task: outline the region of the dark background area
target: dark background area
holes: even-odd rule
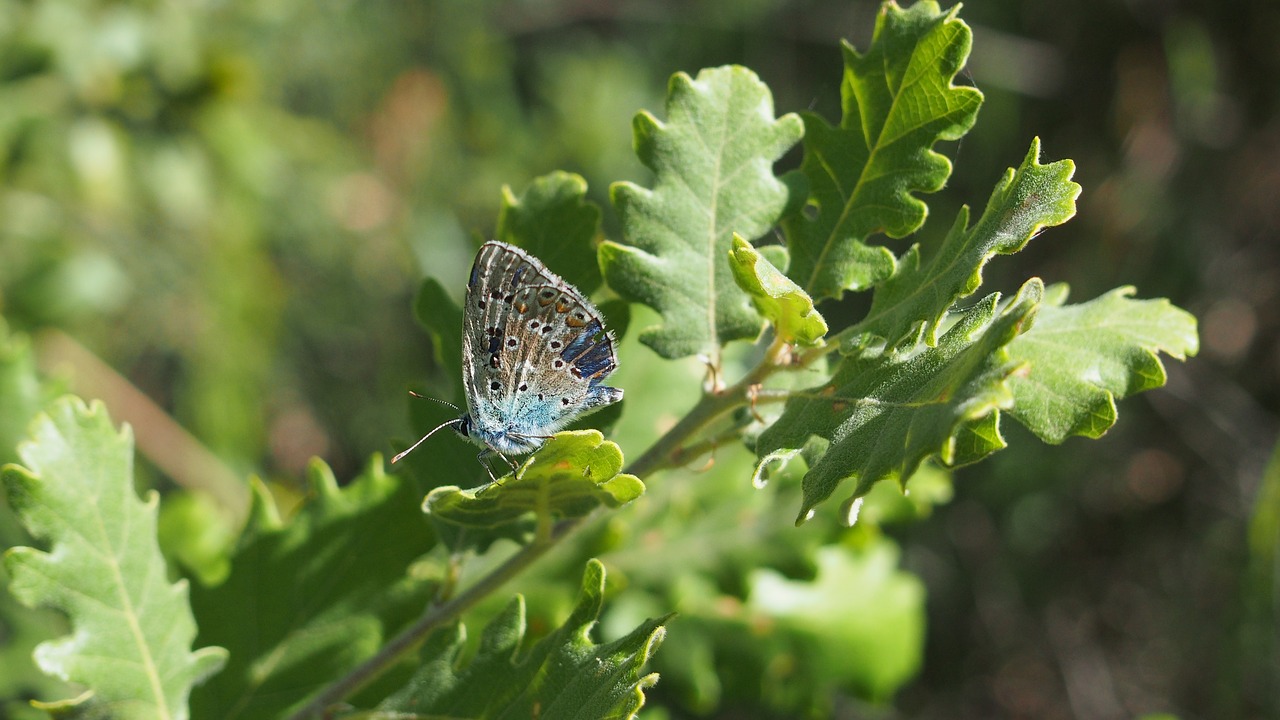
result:
[[[609,182],[648,179],[631,152],[630,119],[642,107],[659,114],[669,75],[729,63],[749,66],[772,88],[777,113],[808,110],[838,119],[839,39],[867,47],[878,5],[868,2],[304,2],[167,5],[0,2],[0,55],[0,311],[11,330],[32,334],[47,370],[72,373],[82,392],[118,397],[112,413],[132,419],[156,484],[182,473],[148,453],[143,437],[174,431],[130,415],[154,405],[235,476],[257,471],[286,486],[319,454],[344,478],[409,430],[403,389],[439,371],[409,309],[419,281],[428,275],[459,291],[477,238],[492,231],[503,185],[517,189],[555,168],[582,174],[605,211],[604,236],[619,236],[606,196]],[[924,522],[893,528],[907,567],[927,582],[929,619],[924,669],[887,710],[837,705],[837,715],[925,718],[1119,718],[1157,709],[1197,717],[1265,717],[1279,708],[1275,588],[1248,595],[1251,574],[1273,557],[1246,542],[1259,488],[1277,436],[1280,367],[1280,4],[1097,1],[976,2],[961,11],[974,33],[973,55],[960,79],[986,94],[976,127],[962,141],[939,146],[956,164],[949,186],[933,197],[922,241],[942,236],[961,203],[981,207],[1004,168],[1018,165],[1035,135],[1042,139],[1045,160],[1074,159],[1082,190],[1077,217],[986,268],[986,287],[1014,291],[1028,275],[1070,284],[1077,302],[1124,284],[1192,311],[1200,321],[1201,353],[1186,364],[1168,362],[1169,386],[1121,403],[1119,424],[1103,439],[1048,447],[1006,422],[1011,449],[956,476],[956,498]],[[861,300],[823,309],[838,326],[855,320]],[[798,149],[778,169],[798,165]]]

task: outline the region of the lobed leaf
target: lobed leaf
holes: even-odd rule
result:
[[[802,506],[798,522],[803,522],[816,505],[831,495],[839,484],[850,478],[857,482],[845,512],[856,512],[855,502],[878,481],[891,478],[906,481],[926,457],[936,454],[949,465],[973,462],[1004,446],[994,414],[1013,405],[1013,398],[1006,380],[1020,366],[1007,355],[1006,346],[1029,326],[1044,290],[1038,278],[1028,282],[1002,312],[997,311],[998,294],[993,294],[965,312],[936,345],[907,358],[856,354],[843,357],[830,382],[789,400],[781,417],[761,434],[757,449],[760,459],[758,472],[774,461],[793,455],[815,435],[830,442],[804,475]]]
[[[382,473],[380,458],[375,457],[366,472],[341,489],[329,469],[315,459],[307,475],[312,497],[285,525],[266,487],[256,482],[251,517],[232,560],[230,576],[217,587],[196,586],[191,599],[201,623],[200,638],[229,648],[232,657],[223,673],[193,694],[192,707],[197,716],[224,720],[281,719],[332,680],[378,651],[388,633],[414,618],[428,598],[427,586],[405,576],[410,563],[433,546],[433,537],[417,506],[418,489],[401,478]]]
[[[465,667],[458,664],[466,633],[461,625],[433,634],[424,645],[419,672],[405,687],[379,705],[378,710],[359,717],[542,718],[580,718],[584,720],[633,717],[644,703],[644,689],[656,683],[656,675],[641,672],[664,638],[666,617],[648,620],[621,639],[599,646],[588,637],[603,605],[605,569],[598,560],[588,561],[579,598],[567,621],[521,655],[520,646],[526,633],[524,599],[518,595],[485,629],[475,656]]]
[[[496,239],[522,247],[540,259],[554,272],[588,296],[599,287],[602,280],[599,265],[596,261],[593,243],[599,233],[601,214],[599,206],[586,200],[587,183],[580,175],[557,171],[535,179],[519,197],[515,196],[508,187],[503,187],[503,200],[497,224]]]
[[[56,704],[64,711],[88,708],[115,718],[189,718],[188,699],[191,687],[219,669],[227,659],[227,651],[216,646],[190,651],[196,632],[185,581],[168,583],[165,563],[156,541],[157,496],[153,491],[145,502],[138,499],[133,488],[132,441],[128,428],[116,433],[101,402],[87,406],[76,397],[63,397],[35,420],[30,439],[18,448],[24,467],[8,464],[2,473],[10,504],[31,536],[49,545],[48,553],[29,547],[13,547],[4,554],[12,594],[29,607],[46,606],[66,612],[74,631],[70,636],[42,643],[35,650],[36,663],[44,672],[89,688],[83,696]]]
[[[621,473],[623,458],[620,448],[596,430],[558,432],[524,463],[514,475],[478,488],[464,490],[454,486],[439,487],[429,492],[422,505],[424,511],[444,522],[465,527],[488,528],[514,523],[530,512],[542,518],[583,516],[601,505],[616,508],[644,494],[644,484],[635,476]]]
[[[994,190],[981,217],[972,228],[968,228],[968,208],[962,209],[950,231],[940,246],[923,266],[918,245],[912,247],[901,259],[896,274],[875,289],[871,308],[866,317],[850,331],[851,336],[862,332],[862,343],[872,344],[872,338],[884,341],[891,348],[911,348],[922,339],[930,345],[936,344],[939,322],[958,300],[974,292],[981,285],[981,269],[992,256],[1017,252],[1044,227],[1062,224],[1075,214],[1075,202],[1081,187],[1070,180],[1075,166],[1069,159],[1043,165],[1039,163],[1040,143],[1036,137],[1019,169],[1009,169]]]
[[[739,287],[749,295],[759,312],[772,323],[779,338],[786,342],[809,346],[820,344],[828,329],[825,320],[815,309],[811,298],[742,237],[735,233],[730,254],[730,265]]]
[[[1028,370],[1010,379],[1014,402],[1009,413],[1047,443],[1059,443],[1073,435],[1099,438],[1116,420],[1115,400],[1165,384],[1166,376],[1158,351],[1183,359],[1199,350],[1195,317],[1164,300],[1135,300],[1133,287],[1117,288],[1096,299],[1076,305],[1064,305],[1068,291],[1065,285],[1051,287],[1033,328],[1009,345],[1011,359],[1028,365]]]
[[[865,288],[888,278],[894,270],[894,255],[883,247],[863,244],[871,234],[881,232],[898,239],[916,231],[924,222],[928,207],[912,193],[939,191],[952,171],[950,161],[930,148],[940,140],[957,140],[971,128],[983,98],[975,88],[953,86],[952,80],[970,54],[971,32],[956,16],[958,5],[944,14],[934,1],[920,1],[905,11],[892,3],[882,5],[868,52],[860,54],[848,43],[843,44],[842,120],[835,128],[816,115],[805,114],[805,152],[801,168],[810,185],[812,213],[793,213],[783,224],[792,259],[788,275],[814,298],[840,297],[844,290]]]
[[[752,72],[739,66],[702,70],[695,79],[678,72],[669,82],[665,123],[643,111],[634,120],[635,147],[640,160],[655,173],[653,190],[630,183],[616,183],[610,192],[624,229],[625,243],[605,242],[598,252],[607,283],[625,299],[649,305],[662,314],[662,324],[642,332],[639,339],[667,359],[701,354],[714,359],[727,341],[756,337],[763,322],[746,295],[733,281],[728,261],[733,232],[753,240],[771,230],[788,203],[788,189],[772,173],[772,164],[801,138],[802,122],[793,114],[774,119],[771,92]]]

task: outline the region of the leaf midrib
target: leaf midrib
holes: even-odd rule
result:
[[[109,541],[109,536],[102,513],[96,511],[100,507],[96,501],[91,504],[95,510],[93,517],[97,531],[101,539],[101,547],[111,548],[111,552],[105,553],[106,564],[113,576],[122,610],[126,618],[130,633],[141,654],[142,664],[156,707],[162,718],[168,719],[172,717],[165,701],[165,696],[154,659],[144,633],[138,622],[138,613],[127,590],[125,578],[118,561],[117,550]],[[132,515],[130,511],[137,499],[125,497],[123,519],[125,524],[123,536],[127,536]],[[147,562],[147,573],[153,572],[154,563]]]

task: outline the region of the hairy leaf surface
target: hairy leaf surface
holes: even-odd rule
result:
[[[962,209],[944,241],[923,263],[918,245],[912,247],[901,260],[894,276],[876,288],[869,314],[851,331],[885,341],[890,348],[911,348],[922,339],[930,345],[936,344],[939,323],[957,300],[974,292],[981,285],[981,268],[994,254],[1010,254],[1021,250],[1042,228],[1064,223],[1075,214],[1075,200],[1080,192],[1080,186],[1070,180],[1075,166],[1069,159],[1044,165],[1039,164],[1040,145],[1038,137],[1033,142],[1022,164],[1016,171],[1011,167],[996,186],[981,217],[973,227],[968,227],[968,208]]]
[[[843,45],[842,120],[835,128],[816,115],[805,114],[805,153],[801,169],[809,183],[814,213],[794,213],[783,223],[792,260],[788,275],[814,298],[839,297],[845,289],[863,289],[888,277],[894,270],[894,256],[885,248],[863,244],[873,232],[899,239],[917,230],[924,222],[928,207],[912,193],[938,191],[951,173],[950,161],[930,148],[940,140],[958,140],[972,126],[983,97],[976,89],[950,84],[970,53],[971,31],[956,16],[957,7],[943,14],[935,2],[921,1],[905,11],[890,2],[882,6],[868,52],[860,55],[848,42]]]
[[[2,475],[11,505],[31,536],[49,545],[48,553],[29,547],[13,547],[4,554],[12,594],[27,605],[57,608],[67,614],[74,630],[73,635],[40,644],[34,652],[38,666],[46,673],[86,686],[90,691],[77,700],[59,703],[68,710],[86,700],[97,712],[120,718],[188,718],[188,696],[193,685],[223,666],[228,652],[215,646],[190,651],[196,632],[185,580],[170,584],[156,540],[157,494],[139,501],[133,486],[132,439],[128,427],[117,433],[100,402],[87,406],[78,398],[66,397],[55,402],[32,426],[32,438],[18,448],[23,466],[6,465]]]
[[[1042,285],[1035,279],[1027,283],[1003,312],[997,312],[998,295],[992,294],[964,313],[933,348],[927,348],[905,359],[855,354],[843,358],[830,382],[789,400],[781,417],[761,435],[758,448],[761,468],[776,459],[789,457],[816,435],[829,443],[804,476],[800,522],[846,478],[857,481],[849,503],[865,494],[878,480],[909,478],[922,461],[934,454],[950,465],[974,461],[1004,446],[998,430],[997,411],[1011,406],[1013,399],[1006,380],[1019,366],[1009,358],[1005,346],[1027,328],[1041,297]]]
[[[801,138],[802,124],[795,114],[774,119],[771,92],[752,72],[739,66],[702,70],[695,80],[682,72],[672,76],[668,90],[665,122],[644,111],[634,119],[635,147],[640,160],[655,173],[654,188],[647,189],[631,183],[614,184],[611,195],[624,227],[625,243],[607,242],[600,247],[600,261],[608,284],[624,298],[649,305],[662,314],[662,325],[644,330],[639,339],[664,357],[676,358],[699,354],[716,359],[721,345],[733,339],[753,338],[763,323],[746,295],[733,281],[728,261],[733,232],[754,240],[769,231],[780,217],[789,199],[788,189],[772,172],[773,163]]]

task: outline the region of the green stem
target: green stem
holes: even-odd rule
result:
[[[415,648],[435,629],[455,620],[485,597],[531,565],[566,536],[589,519],[590,515],[561,521],[548,528],[540,528],[533,541],[465,590],[446,602],[431,608],[414,624],[400,633],[375,654],[290,716],[288,720],[309,720],[323,715],[327,709],[360,689]],[[776,340],[770,347],[761,363],[736,384],[720,392],[704,395],[692,410],[624,471],[643,479],[664,468],[679,466],[691,458],[684,444],[725,414],[748,403],[751,390],[774,372],[787,366],[787,347]]]

